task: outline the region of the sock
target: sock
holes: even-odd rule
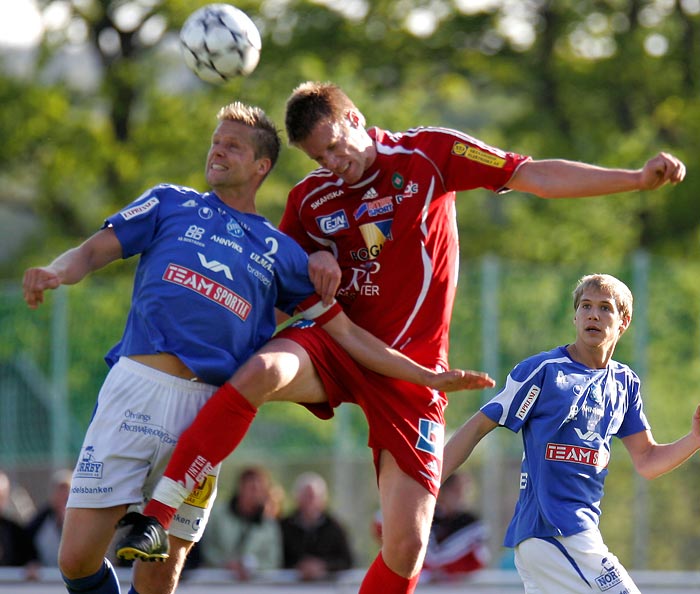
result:
[[[420,573],[410,578],[406,578],[399,575],[392,570],[386,565],[380,552],[368,570],[363,580],[358,594],[413,594],[419,579]]]
[[[213,468],[231,454],[246,434],[256,414],[257,410],[230,384],[226,383],[214,393],[200,411],[194,421],[181,435],[163,476],[158,484],[151,499],[144,509],[144,515],[155,517],[168,530],[178,507]]]
[[[120,589],[119,582],[113,567],[109,560],[105,558],[102,567],[94,574],[86,577],[74,579],[70,579],[62,575],[67,591],[72,594],[120,594]]]

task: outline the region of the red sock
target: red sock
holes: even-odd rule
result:
[[[175,503],[175,499],[185,499],[179,495],[184,492],[188,493],[205,478],[208,472],[232,453],[248,431],[257,411],[234,387],[226,383],[214,393],[200,411],[193,422],[181,435],[164,474],[169,481],[160,481],[153,498],[146,506],[143,514],[154,517],[167,529],[171,522],[179,505],[169,505]],[[170,498],[159,497],[159,493],[168,492],[167,483],[179,483],[177,497],[170,488]]]
[[[420,573],[411,578],[406,578],[399,575],[392,570],[386,565],[380,552],[368,570],[362,583],[358,594],[413,594],[417,585],[420,575]]]

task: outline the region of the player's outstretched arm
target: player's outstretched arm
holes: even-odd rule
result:
[[[463,424],[454,434],[449,440],[445,446],[444,451],[442,477],[442,482],[453,473],[468,459],[476,445],[490,432],[499,425],[480,411],[479,411]]]
[[[55,289],[64,284],[75,284],[84,278],[87,274],[104,266],[122,256],[122,248],[113,229],[106,228],[99,231],[78,246],[70,249],[59,256],[47,266],[30,268],[25,271],[23,279],[23,294],[26,302],[30,308],[35,309],[43,302],[44,290]]]
[[[585,163],[558,159],[529,161],[522,164],[508,184],[510,189],[531,193],[544,198],[570,198],[598,196],[623,192],[646,190],[654,190],[668,183],[677,184],[684,180],[686,169],[684,163],[669,153],[662,152],[647,161],[641,169],[634,170],[605,168]]]
[[[639,474],[648,479],[653,479],[678,467],[700,449],[700,405],[699,404],[693,415],[691,432],[674,442],[666,444],[660,444],[656,443],[650,431],[643,431],[626,437],[622,440],[630,455],[636,470]]]
[[[495,386],[495,382],[486,373],[456,369],[444,372],[437,372],[421,365],[397,350],[393,349],[370,333],[355,324],[341,311],[335,317],[323,324],[323,328],[360,364],[375,372],[447,392],[469,389],[481,389]]]

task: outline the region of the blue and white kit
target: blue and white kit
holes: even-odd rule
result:
[[[515,432],[522,431],[524,451],[521,469],[519,498],[504,540],[505,547],[517,547],[529,539],[549,542],[551,554],[570,564],[580,574],[573,579],[583,579],[595,589],[595,580],[610,579],[606,571],[627,575],[599,538],[600,505],[613,436],[622,438],[651,428],[643,412],[639,377],[627,366],[612,360],[604,369],[591,369],[571,359],[564,345],[524,360],[511,371],[501,392],[481,408],[481,412],[495,422]],[[598,565],[601,575],[585,575],[578,560],[561,544],[574,535],[586,535],[589,543],[595,541],[602,556]],[[626,578],[617,576],[619,589],[610,592],[636,591]],[[559,592],[569,591],[559,585]]]
[[[102,508],[121,504],[138,505],[149,497],[171,454],[178,439],[216,388],[226,382],[240,365],[272,337],[276,327],[274,307],[289,313],[321,300],[315,294],[308,276],[308,255],[292,240],[259,215],[239,212],[225,205],[216,195],[173,185],[158,185],[104,222],[113,228],[121,244],[124,258],[140,254],[129,313],[122,338],[105,357],[111,369],[104,383],[74,471],[69,507]],[[216,493],[217,468],[196,493],[179,509],[170,533],[188,540],[199,540]],[[197,375],[197,382],[180,379],[130,360],[129,355],[162,353],[174,354]]]

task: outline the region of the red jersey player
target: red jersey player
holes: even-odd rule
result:
[[[280,227],[311,253],[310,274],[317,290],[328,302],[335,294],[351,319],[428,368],[447,367],[448,333],[458,271],[458,243],[455,210],[455,192],[480,187],[502,192],[512,188],[547,198],[589,196],[659,187],[667,182],[679,183],[685,175],[685,166],[673,156],[661,152],[638,170],[611,169],[562,160],[536,161],[522,155],[500,151],[458,131],[442,128],[418,128],[395,134],[376,128],[366,129],[364,116],[342,90],[333,84],[308,82],[299,86],[287,101],[286,128],[289,141],[321,166],[292,189]],[[315,327],[305,329],[291,328],[279,335],[304,346],[324,386],[330,407],[345,401],[358,403],[366,414],[377,471],[383,520],[383,548],[362,582],[360,594],[406,594],[415,589],[427,542],[441,475],[445,396],[432,390],[363,372],[343,353],[331,348],[327,337]]]
[[[331,83],[304,83],[293,92],[287,104],[286,125],[289,141],[322,166],[299,183],[290,194],[281,227],[310,253],[310,277],[327,304],[336,296],[350,319],[430,370],[447,369],[448,331],[457,278],[458,244],[455,211],[455,192],[484,186],[495,191],[519,190],[545,197],[578,197],[653,188],[683,180],[686,167],[674,157],[661,152],[638,170],[609,169],[563,160],[537,161],[490,147],[460,132],[442,128],[420,128],[400,134],[365,128],[365,118],[343,91]],[[446,396],[439,391],[378,375],[358,365],[318,326],[303,324],[281,331],[219,390],[181,439],[145,513],[167,527],[175,510],[191,488],[192,469],[197,474],[232,451],[251,423],[258,406],[271,399],[303,403],[321,418],[328,418],[342,401],[359,404],[367,417],[378,480],[383,521],[382,550],[364,578],[359,594],[408,594],[414,591],[424,556],[441,475]],[[474,373],[467,388],[483,388],[493,384],[489,377]],[[149,538],[159,526],[145,528],[141,558],[150,558]],[[261,390],[271,377],[280,382],[271,390]],[[132,546],[141,535],[133,534]]]

